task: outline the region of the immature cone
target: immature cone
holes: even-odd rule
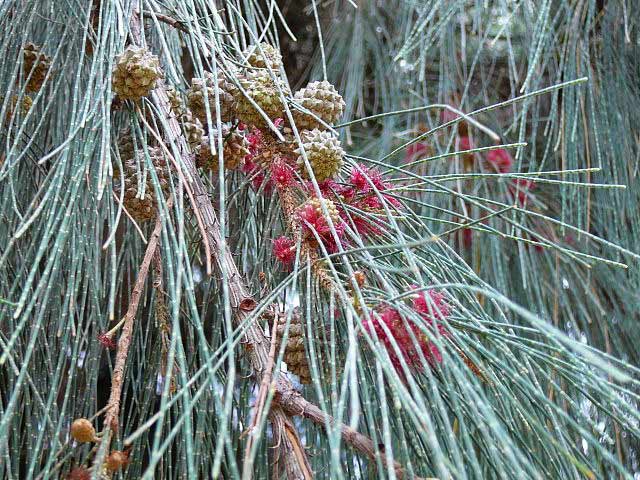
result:
[[[239,167],[243,162],[245,157],[249,154],[248,143],[244,136],[235,131],[230,132],[228,128],[223,127],[222,135],[224,144],[223,143],[224,166],[225,170],[233,170]],[[219,164],[217,145],[217,135],[214,129],[212,135],[213,151],[212,151],[208,135],[203,137],[200,145],[196,151],[196,162],[199,167],[210,170],[215,173],[218,172]]]
[[[194,116],[188,109],[181,115],[180,119],[187,142],[192,146],[196,146],[201,143],[204,136],[204,130],[201,123],[199,119]]]
[[[112,451],[105,460],[105,468],[109,471],[113,472],[118,470],[124,467],[129,461],[128,454],[124,452],[120,451]]]
[[[254,101],[272,122],[276,119],[284,117],[284,105],[280,96],[281,91],[286,95],[288,92],[288,88],[282,80],[278,79],[274,80],[267,71],[249,71],[245,77],[241,78],[240,83],[246,93],[246,97],[240,90],[237,94],[237,116],[242,122],[259,127],[263,127],[267,126],[267,122],[262,115],[249,99]]]
[[[51,58],[40,51],[40,47],[30,42],[23,47],[23,76],[25,81],[28,77],[28,81],[26,85],[26,91],[31,92],[35,92],[39,91],[43,84],[48,71],[51,65]]]
[[[128,128],[124,128],[119,131],[118,135],[118,139],[117,143],[119,154],[123,162],[134,157],[136,153],[135,145],[131,132]]]
[[[294,102],[318,117],[325,123],[331,125],[335,123],[342,115],[345,107],[345,103],[342,97],[337,91],[333,85],[326,81],[310,82],[306,87],[296,92],[294,96]],[[311,130],[315,128],[323,130],[328,128],[311,115],[297,110],[293,112],[295,124],[300,130]]]
[[[300,379],[301,383],[306,384],[311,383],[311,376],[307,357],[305,352],[304,339],[304,326],[299,315],[293,315],[290,321],[287,342],[283,359],[286,364],[289,371],[297,375]],[[280,315],[278,319],[277,332],[277,337],[279,341],[283,338],[286,326],[286,315]]]
[[[26,115],[32,106],[33,102],[32,98],[27,95],[24,95],[20,104],[20,112],[24,115]],[[19,100],[19,95],[13,95],[9,107],[6,112],[5,117],[6,120],[9,121],[13,115]],[[4,96],[0,95],[0,110],[2,109],[2,105],[4,100]]]
[[[166,91],[171,109],[176,115],[181,115],[185,113],[184,104],[181,96],[179,92],[172,86],[167,86]]]
[[[212,122],[216,122],[216,113],[218,105],[216,103],[216,91],[217,89],[221,120],[224,122],[232,121],[235,117],[236,97],[237,87],[220,71],[218,71],[217,83],[215,76],[209,72],[205,72],[204,78],[193,78],[191,85],[187,92],[187,101],[188,107],[198,119],[204,123],[207,121],[206,110],[206,106],[208,102]]]
[[[91,472],[87,468],[83,467],[74,467],[69,473],[66,479],[69,480],[91,480]]]
[[[251,66],[257,68],[269,68],[277,72],[279,71],[282,64],[282,57],[278,49],[271,45],[266,43],[260,43],[259,47],[256,45],[251,45],[243,52],[243,56],[246,57],[247,63]]]
[[[318,182],[334,177],[339,171],[343,163],[344,151],[341,146],[340,141],[328,131],[322,131],[318,129],[301,131],[300,135],[302,142],[302,148],[299,148],[295,151],[298,155],[297,162],[302,175],[308,177],[307,171],[302,153],[303,148],[306,153],[306,155],[315,177]]]
[[[96,432],[94,427],[88,419],[84,418],[80,418],[75,420],[71,425],[70,432],[73,439],[80,443],[84,443],[97,441]]]
[[[128,46],[124,53],[119,56],[113,71],[112,83],[114,92],[122,99],[138,100],[148,95],[156,86],[157,82],[162,76],[158,57],[150,53],[146,48],[142,47]]]
[[[144,151],[139,151],[136,157],[128,159],[123,159],[124,195],[124,205],[131,217],[139,223],[154,219],[157,214],[157,201],[151,172],[146,168]],[[162,149],[158,147],[148,149],[163,194],[167,196],[169,192],[169,177]],[[119,199],[120,193],[120,187],[115,185],[114,190]],[[146,183],[139,185],[146,175]],[[144,196],[140,196],[144,187]]]

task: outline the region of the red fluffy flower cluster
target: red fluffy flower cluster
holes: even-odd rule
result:
[[[296,246],[293,240],[285,236],[281,236],[273,241],[273,254],[279,261],[288,266],[294,262],[296,253]]]
[[[116,348],[116,344],[114,340],[109,336],[105,333],[102,333],[98,334],[97,338],[100,344],[104,347],[110,350],[112,350]]]
[[[360,164],[353,167],[348,180],[342,184],[332,180],[327,180],[318,184],[321,194],[319,199],[330,200],[326,203],[337,237],[345,245],[344,235],[348,225],[360,235],[364,237],[382,233],[385,229],[384,204],[400,208],[400,202],[388,193],[391,184],[384,180],[378,171]],[[329,253],[334,253],[339,250],[336,239],[331,230],[328,220],[319,202],[309,201],[298,208],[295,219],[311,241],[319,239]],[[272,164],[270,182],[280,188],[286,188],[296,184],[296,179],[290,164],[279,160]],[[286,265],[290,265],[295,255],[294,241],[287,237],[280,237],[274,241],[273,253],[276,258]],[[308,182],[300,188],[312,199],[316,197],[312,182]],[[263,176],[260,182],[265,181]]]
[[[393,365],[397,372],[403,376],[402,359],[412,371],[419,372],[423,371],[426,365],[432,366],[442,361],[442,354],[431,338],[437,335],[446,337],[451,335],[440,322],[450,315],[451,309],[441,292],[430,290],[426,293],[421,291],[413,298],[412,307],[423,319],[420,326],[409,319],[404,318],[396,308],[388,307],[372,314],[364,323],[365,328],[370,334],[374,332],[387,351]],[[394,341],[398,348],[394,348]],[[429,331],[429,335],[424,331]]]
[[[400,202],[388,192],[391,187],[390,183],[384,180],[379,172],[362,164],[353,166],[347,183],[339,184],[331,180],[322,182],[319,186],[324,197],[336,199],[335,203],[343,220],[362,236],[367,236],[380,234],[385,230],[384,203],[397,208],[401,206]]]

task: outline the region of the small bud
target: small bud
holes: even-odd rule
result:
[[[95,429],[90,421],[84,418],[74,420],[71,426],[70,432],[72,437],[78,442],[82,443],[91,442],[97,441],[96,433]]]
[[[129,461],[128,454],[122,451],[114,451],[106,458],[105,463],[107,470],[112,471],[116,471],[124,467]]]
[[[74,467],[66,478],[68,479],[66,480],[89,480],[91,477],[89,470],[84,467]]]
[[[354,273],[354,278],[359,287],[362,288],[364,285],[366,281],[366,275],[361,271],[357,271],[355,272]]]
[[[101,333],[99,334],[98,334],[97,338],[101,345],[107,349],[112,350],[116,349],[116,344],[114,340],[108,335],[105,333]]]
[[[249,297],[246,297],[240,302],[239,307],[241,310],[246,311],[250,311],[254,310],[257,304],[255,300]]]

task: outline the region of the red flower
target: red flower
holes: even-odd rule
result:
[[[463,228],[461,233],[463,246],[467,249],[470,249],[472,245],[473,241],[473,230],[469,228]]]
[[[105,333],[100,333],[97,337],[98,341],[100,342],[102,346],[110,350],[112,350],[116,348],[116,344],[114,340],[109,336]]]
[[[289,238],[285,236],[281,236],[273,241],[273,253],[276,258],[285,265],[289,265],[294,262],[296,253],[296,247],[294,242]]]
[[[350,176],[350,182],[359,193],[368,193],[371,189],[372,184],[377,190],[382,191],[388,188],[387,183],[383,181],[380,174],[377,170],[369,168],[362,164],[358,164],[352,168]]]
[[[530,193],[528,193],[536,187],[535,182],[531,180],[519,178],[512,181],[512,185],[508,188],[510,192],[513,197],[517,197],[518,202],[521,206],[524,205]]]
[[[474,143],[469,136],[463,136],[458,138],[458,150],[462,151],[465,150],[470,150],[476,148],[475,144]]]
[[[338,246],[332,232],[329,224],[329,220],[324,214],[321,201],[324,201],[336,234],[341,240],[345,230],[345,225],[341,218],[338,210],[334,203],[330,200],[322,198],[312,198],[298,208],[296,215],[299,223],[305,230],[311,233],[310,238],[315,238],[314,231],[330,253],[338,252]]]
[[[262,186],[265,182],[264,189],[264,193],[269,193],[273,187],[273,182],[269,179],[265,181],[265,175],[263,171],[252,159],[252,154],[245,156],[245,161],[242,167],[242,171],[246,174],[251,177],[252,186],[257,192]]]
[[[433,290],[420,291],[413,300],[413,307],[416,311],[429,318],[433,318],[441,320],[450,315],[451,311],[451,307],[446,303],[444,293]],[[417,288],[415,285],[413,288]]]
[[[449,109],[445,109],[440,112],[440,119],[441,123],[446,123],[455,120],[461,116]]]
[[[246,138],[249,145],[249,150],[253,156],[256,154],[262,143],[262,132],[258,129],[254,128],[251,133],[247,134]]]
[[[327,232],[326,234],[322,235],[322,242],[326,249],[328,253],[335,253],[339,251],[338,244],[335,239],[331,232]],[[343,238],[346,226],[344,222],[340,221],[340,222],[334,225],[337,235],[343,246],[345,242]]]
[[[358,233],[363,236],[374,235],[378,235],[384,232],[382,221],[376,218],[366,218],[360,215],[356,214],[352,214],[351,218],[353,226]]]
[[[352,186],[348,186],[340,184],[331,179],[326,180],[318,183],[319,189],[324,198],[334,197],[337,195],[341,197],[345,200],[351,200],[355,195],[355,190]],[[306,186],[308,191],[311,195],[315,195],[315,191],[312,182],[307,182]]]
[[[285,188],[295,183],[294,173],[292,168],[285,162],[281,160],[276,160],[271,166],[271,178],[279,188]]]
[[[488,163],[495,167],[500,173],[507,173],[511,171],[513,160],[511,156],[507,150],[499,148],[501,149],[497,149],[489,151],[486,158]]]
[[[313,230],[321,236],[330,232],[329,222],[323,213],[322,208],[318,203],[312,202],[308,202],[299,207],[297,213],[297,217],[301,225],[308,230]],[[336,222],[336,218],[332,218],[334,226]]]
[[[374,332],[388,353],[392,364],[398,373],[402,375],[401,358],[405,361],[410,369],[419,372],[423,371],[425,367],[421,357],[425,358],[430,366],[442,361],[441,353],[435,344],[429,338],[420,327],[409,320],[404,320],[396,309],[387,306],[377,314],[373,314],[364,324],[364,328],[370,333]],[[397,345],[400,355],[397,352],[393,345],[393,339]],[[439,334],[447,334],[439,325]],[[388,334],[384,327],[388,329]]]
[[[412,160],[421,155],[429,155],[430,150],[428,144],[421,142],[417,142],[410,145],[406,148],[405,159],[409,161]]]

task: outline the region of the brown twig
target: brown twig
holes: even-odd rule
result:
[[[272,328],[271,343],[266,371],[262,378],[255,408],[254,418],[248,430],[248,439],[246,444],[242,478],[248,480],[252,479],[253,469],[253,459],[250,454],[258,433],[257,429],[264,417],[266,401],[270,387],[278,343],[277,338],[278,313],[275,313]],[[276,417],[272,421],[274,437],[278,439],[275,464],[277,472],[278,461],[280,456],[279,451],[282,445],[287,445],[286,449],[294,453],[295,457],[295,464],[303,467],[302,472],[305,480],[313,478],[304,450],[295,432],[294,427],[290,420]],[[294,473],[295,465],[289,465],[287,457],[284,466],[288,476]]]
[[[242,478],[248,480],[252,479],[253,467],[253,460],[251,456],[251,451],[256,439],[257,429],[261,422],[264,415],[264,410],[275,361],[275,356],[277,344],[276,337],[277,334],[276,329],[278,320],[278,316],[276,312],[273,323],[272,332],[271,345],[269,353],[268,361],[265,372],[262,378],[254,410],[254,417],[247,431],[248,432],[244,458]]]
[[[164,23],[171,27],[188,34],[190,34],[192,30],[189,28],[185,22],[178,20],[168,15],[156,12],[146,11],[146,10],[142,12],[147,16],[155,17],[159,21]],[[224,31],[212,30],[212,33],[223,35],[231,35],[235,30],[228,31]],[[206,42],[210,44],[212,42]]]
[[[188,34],[190,31],[188,27],[182,22],[174,18],[164,14],[153,12],[145,12],[144,13],[154,17],[159,21],[164,23],[176,29]]]
[[[382,464],[386,466],[387,462],[384,452],[381,452],[370,438],[360,433],[356,430],[337,421],[331,416],[323,411],[316,405],[306,400],[299,392],[292,388],[288,382],[279,382],[276,388],[276,393],[274,399],[289,415],[294,416],[299,415],[323,427],[330,425],[336,425],[340,428],[342,439],[355,449],[368,457],[374,462],[378,457]],[[392,465],[398,478],[406,478],[407,471],[398,463],[394,461]],[[437,480],[413,476],[415,480]]]
[[[158,214],[153,232],[149,240],[145,254],[139,270],[138,275],[131,296],[128,309],[123,319],[124,323],[121,334],[118,341],[115,365],[112,376],[112,385],[105,418],[105,428],[109,429],[114,432],[118,429],[118,422],[121,394],[124,377],[124,372],[129,349],[133,334],[134,321],[139,303],[148,274],[150,265],[159,243],[162,226],[162,216]],[[170,206],[172,200],[168,200],[167,205]]]

